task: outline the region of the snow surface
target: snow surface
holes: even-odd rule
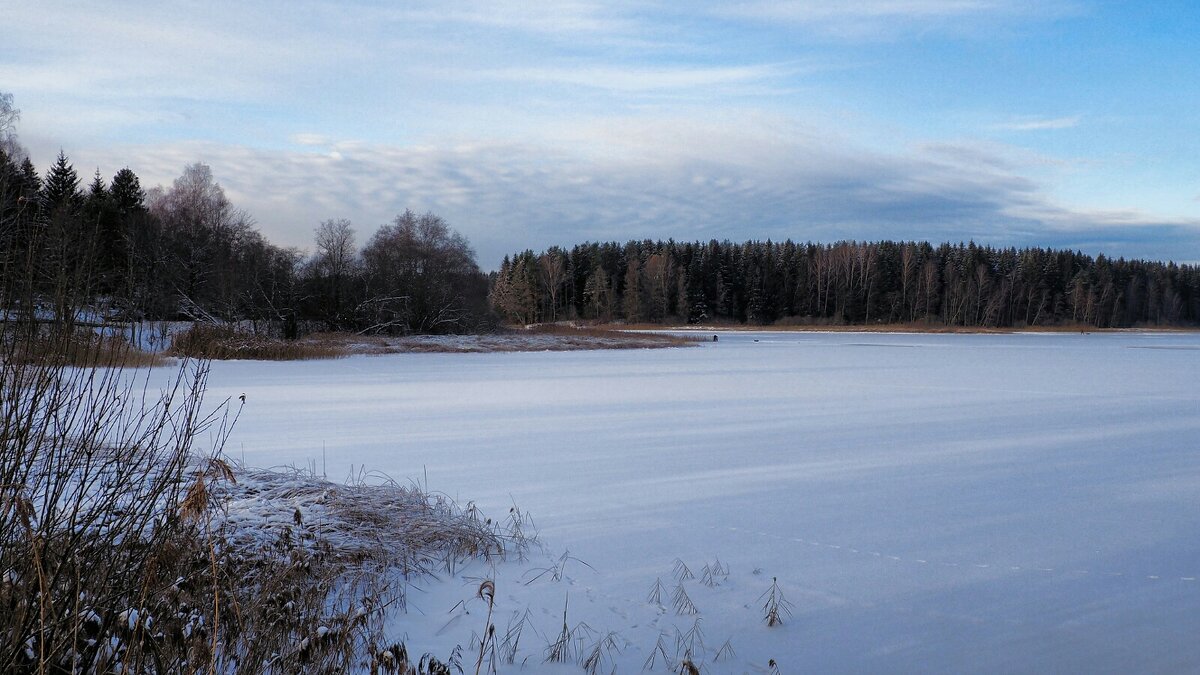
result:
[[[1176,333],[962,335],[808,333],[723,333],[720,342],[689,349],[543,353],[407,354],[286,363],[213,363],[208,401],[246,394],[245,409],[226,450],[251,466],[308,465],[335,478],[366,469],[420,482],[502,519],[514,503],[533,516],[546,551],[523,563],[471,567],[409,595],[408,612],[391,620],[396,637],[442,658],[461,643],[465,670],[473,672],[472,635],[482,633],[487,607],[475,596],[482,578],[495,578],[497,635],[528,615],[516,658],[540,673],[547,648],[561,630],[564,601],[581,653],[600,643],[605,671],[639,672],[658,643],[674,659],[690,645],[707,672],[766,672],[769,658],[786,672],[1177,672],[1200,668],[1200,335]],[[774,576],[792,607],[782,627],[767,628],[762,605]],[[671,599],[681,585],[699,614],[677,615]],[[703,585],[701,568],[718,560],[729,572]],[[696,578],[677,581],[676,558],[686,563]],[[646,600],[659,579],[662,591],[659,604]]]

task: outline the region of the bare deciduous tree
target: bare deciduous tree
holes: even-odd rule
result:
[[[549,317],[550,321],[557,321],[557,313],[559,302],[559,297],[565,277],[565,260],[561,249],[553,248],[539,258],[538,262],[543,282],[549,295],[550,307]]]
[[[346,275],[350,273],[356,256],[355,241],[355,232],[350,221],[346,219],[330,219],[322,222],[315,230],[316,257],[324,272],[332,276]]]
[[[470,330],[473,322],[483,315],[486,306],[487,282],[475,262],[474,253],[465,237],[451,229],[441,218],[431,213],[419,215],[407,210],[391,223],[380,228],[364,249],[362,254],[367,291],[362,307],[368,316],[365,330],[375,332],[449,333]]]
[[[239,277],[247,271],[240,264],[239,255],[247,244],[254,244],[253,222],[248,214],[232,205],[221,186],[215,181],[211,168],[201,162],[188,165],[168,190],[155,189],[148,197],[150,211],[161,223],[175,273],[173,283],[180,313],[200,320],[231,319],[239,316]]]
[[[355,232],[350,221],[345,219],[330,219],[322,222],[315,230],[315,241],[316,251],[308,269],[308,275],[314,287],[315,303],[315,312],[331,331],[346,328],[351,321],[353,285],[357,269],[357,254],[355,244]]]
[[[0,149],[14,164],[23,161],[28,155],[27,151],[18,143],[16,132],[16,125],[20,118],[20,110],[13,105],[13,97],[11,93],[0,92]]]

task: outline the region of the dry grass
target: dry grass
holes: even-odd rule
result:
[[[411,670],[398,667],[408,659],[403,643],[391,643],[383,633],[383,616],[391,608],[404,608],[409,579],[453,570],[470,559],[501,559],[532,544],[520,529],[521,519],[502,524],[485,518],[469,504],[464,510],[446,497],[387,481],[338,485],[304,472],[236,469],[218,458],[194,460],[180,479],[147,483],[139,477],[160,475],[148,456],[138,456],[141,473],[126,480],[125,454],[117,453],[106,467],[104,484],[116,478],[138,492],[138,499],[121,502],[110,492],[77,492],[80,503],[95,503],[82,539],[65,523],[54,525],[35,507],[37,493],[0,491],[0,504],[23,504],[4,538],[5,581],[0,584],[0,603],[16,611],[0,620],[0,634],[19,637],[10,650],[0,649],[0,671],[75,668],[81,672],[264,672],[443,672],[428,654]],[[118,562],[132,558],[144,561],[131,571]],[[59,570],[60,582],[46,582],[46,570]],[[21,536],[32,528],[38,537]]]
[[[152,367],[166,364],[169,360],[162,355],[141,351],[119,336],[97,334],[85,327],[68,333],[57,330],[36,331],[32,338],[26,332],[20,333],[20,338],[9,334],[10,344],[5,345],[5,354],[14,363],[34,365],[82,367],[133,368]]]
[[[303,345],[311,343],[339,353],[368,354],[375,355],[405,353],[475,353],[663,348],[693,345],[704,339],[697,336],[634,332],[609,328],[554,324],[520,328],[506,328],[491,333],[463,335],[366,336],[348,333],[324,333],[311,336],[300,341]]]
[[[759,597],[759,601],[763,603],[762,610],[764,615],[763,619],[769,628],[783,625],[785,616],[789,618],[792,616],[792,604],[785,599],[776,577],[772,577],[772,586]]]
[[[470,560],[503,559],[520,553],[534,541],[521,531],[522,517],[502,523],[483,517],[470,503],[464,509],[445,496],[398,484],[386,478],[360,477],[350,484],[334,483],[300,470],[263,470],[238,468],[234,480],[213,481],[209,490],[215,509],[209,526],[223,554],[220,559],[231,600],[238,606],[229,635],[238,649],[238,670],[248,672],[344,672],[348,671],[441,673],[437,659],[427,654],[409,671],[399,665],[408,658],[403,643],[390,644],[382,629],[382,618],[389,608],[404,609],[409,579],[445,572],[452,575],[458,566]],[[451,654],[450,664],[460,656]]]
[[[236,482],[222,482],[213,493],[223,505],[222,530],[226,532],[226,543],[238,549],[252,548],[259,541],[273,538],[286,529],[302,540],[321,541],[326,558],[348,568],[368,564],[392,567],[409,576],[432,573],[467,558],[502,558],[530,544],[523,536],[515,536],[480,515],[472,506],[462,510],[446,496],[428,493],[415,486],[405,486],[386,478],[373,482],[362,480],[350,484],[334,483],[298,469],[269,470],[241,468]]]
[[[548,335],[569,338],[590,338],[604,341],[614,346],[606,348],[643,348],[647,346],[689,346],[703,340],[699,337],[688,335],[683,336],[656,332],[652,333],[633,330],[628,327],[613,327],[602,325],[586,325],[555,323],[553,324],[540,324],[522,329],[513,329],[516,334]],[[631,347],[621,347],[627,344]]]
[[[303,360],[337,358],[348,355],[348,351],[330,340],[284,340],[246,333],[230,327],[197,323],[186,331],[176,336],[167,354],[187,358],[218,360]]]

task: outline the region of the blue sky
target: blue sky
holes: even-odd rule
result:
[[[1118,256],[1200,261],[1200,5],[1187,2],[1111,2],[1096,0],[913,0],[688,2],[495,1],[73,3],[15,1],[0,28],[0,91],[11,92],[22,111],[20,138],[42,168],[63,148],[83,175],[131,166],[147,185],[168,184],[189,162],[207,162],[232,199],[278,244],[307,247],[318,221],[342,216],[353,220],[361,240],[402,209],[433,210],[470,238],[485,269],[513,250],[599,239],[662,238],[923,239],[1066,247]]]

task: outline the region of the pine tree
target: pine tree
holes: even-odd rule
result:
[[[613,302],[610,278],[602,266],[597,265],[587,279],[584,291],[585,306],[586,310],[585,315],[601,321],[608,321],[612,319],[613,309]]]
[[[628,261],[625,275],[622,300],[625,319],[632,324],[644,320],[644,311],[642,274],[638,259],[632,256]]]
[[[530,324],[537,320],[536,313],[537,301],[535,291],[536,287],[532,265],[532,251],[527,251],[518,258],[513,266],[510,285],[511,295],[510,315],[516,318],[523,324]]]
[[[512,319],[510,312],[512,305],[512,294],[511,279],[512,269],[509,257],[505,255],[499,270],[494,277],[489,295],[489,301],[494,310],[505,319]]]

